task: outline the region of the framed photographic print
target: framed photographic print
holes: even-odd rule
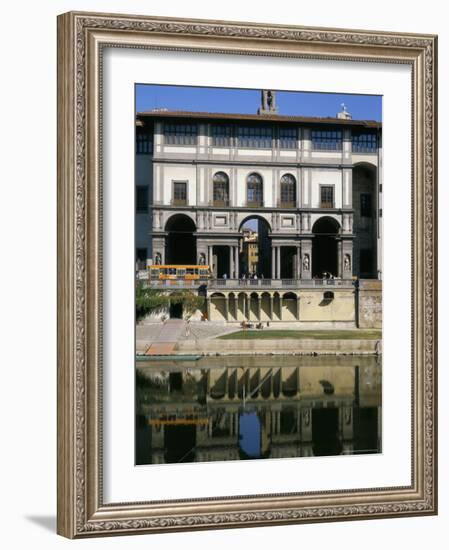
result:
[[[70,12],[58,17],[58,533],[73,538],[92,536],[435,514],[437,510],[436,427],[436,36]]]

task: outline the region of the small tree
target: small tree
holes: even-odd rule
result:
[[[169,308],[171,304],[182,304],[184,314],[189,318],[197,309],[201,309],[204,303],[204,298],[196,295],[190,291],[186,290],[177,291],[171,294],[166,293],[157,289],[146,288],[140,281],[136,288],[136,320],[138,321],[142,319],[147,315],[151,313],[157,313]]]

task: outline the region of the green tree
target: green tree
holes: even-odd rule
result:
[[[184,316],[190,317],[197,309],[202,309],[204,302],[204,298],[196,295],[192,292],[187,290],[182,290],[176,291],[170,294],[156,289],[147,288],[140,281],[136,288],[136,321],[140,320],[150,313],[158,313],[169,308],[171,304],[182,304]]]

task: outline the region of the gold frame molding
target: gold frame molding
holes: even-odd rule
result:
[[[286,524],[310,522],[426,515],[437,513],[436,364],[437,341],[436,260],[437,243],[436,222],[436,180],[437,36],[429,35],[275,25],[108,14],[72,12],[58,16],[58,509],[57,532],[69,538],[96,536]],[[412,70],[412,312],[412,450],[411,454],[412,484],[403,487],[263,495],[138,503],[104,504],[102,494],[102,265],[101,244],[102,200],[101,127],[102,51],[104,47],[145,48],[216,53],[408,64]]]

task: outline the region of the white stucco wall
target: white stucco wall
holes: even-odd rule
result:
[[[332,185],[334,188],[334,208],[342,208],[342,171],[338,169],[332,169],[326,170],[314,169],[310,171],[312,183],[312,195],[311,206],[317,209],[320,205],[320,185]]]

